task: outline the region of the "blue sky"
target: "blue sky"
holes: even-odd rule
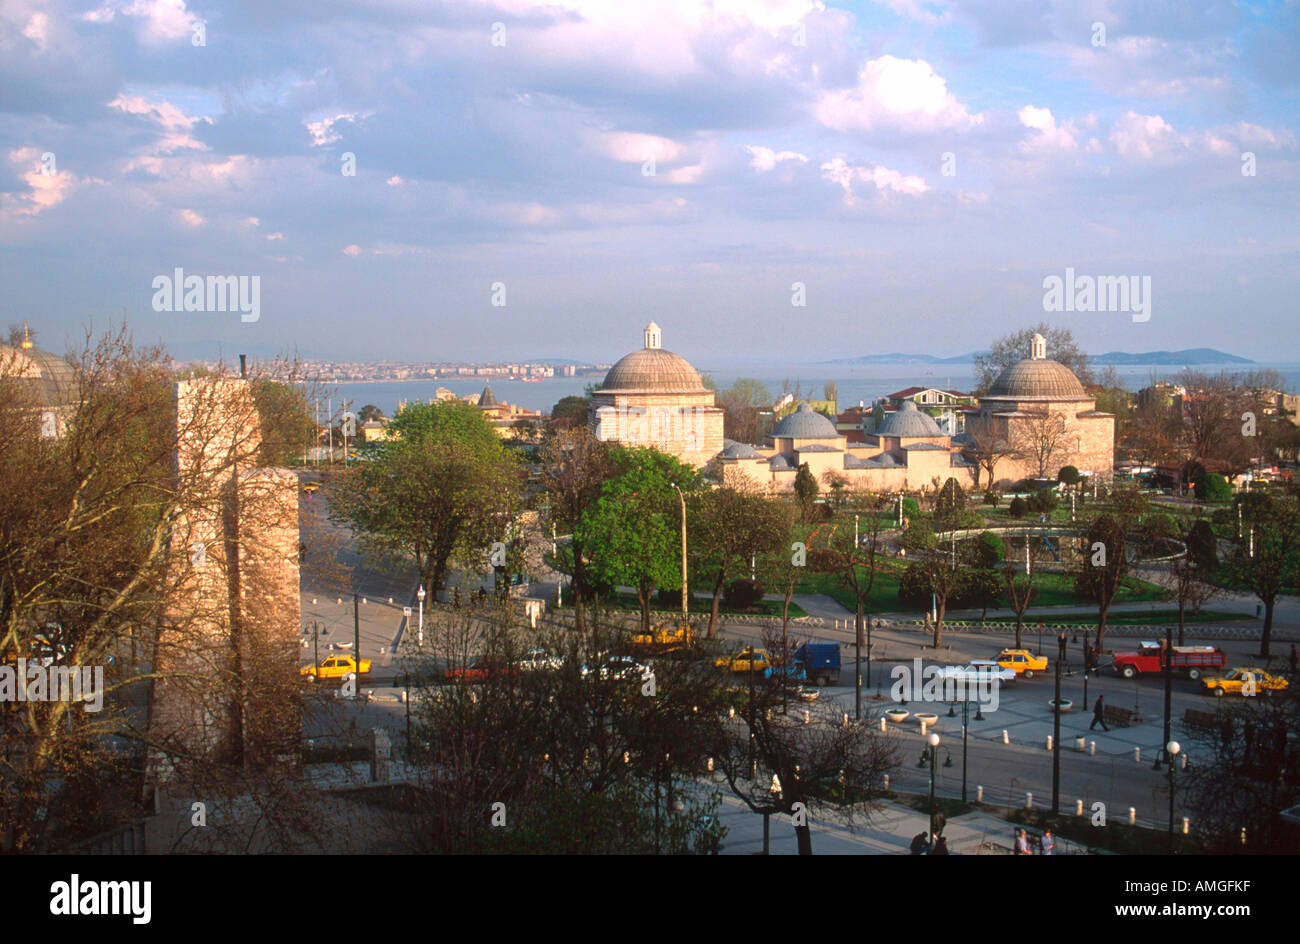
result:
[[[665,346],[695,359],[760,358],[801,362],[892,350],[959,354],[1040,319],[1065,325],[1093,352],[1212,346],[1264,361],[1300,361],[1296,327],[1300,276],[1300,2],[914,0],[829,4],[800,0],[321,1],[312,3],[0,0],[0,325],[29,320],[52,350],[125,316],[141,341],[162,341],[187,356],[286,349],[335,358],[446,360],[563,356],[608,361],[637,346],[651,317],[663,327]],[[180,267],[189,274],[260,276],[261,316],[252,324],[229,312],[154,312],[152,279]],[[1152,317],[1140,324],[1123,312],[1044,313],[1042,280],[1068,268],[1085,275],[1151,277]],[[506,306],[492,306],[492,284],[505,283]],[[804,284],[805,307],[791,305],[793,283]],[[1255,174],[1242,174],[1244,153],[1254,154]]]

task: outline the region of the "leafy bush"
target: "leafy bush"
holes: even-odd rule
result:
[[[911,519],[919,518],[920,512],[919,506],[915,498],[909,496],[903,498],[903,513],[906,518]]]
[[[985,518],[972,510],[967,509],[956,513],[946,524],[957,530],[971,530],[985,527],[987,523]]]
[[[1077,468],[1072,465],[1068,465],[1061,468],[1058,474],[1058,481],[1064,484],[1073,486],[1078,484],[1082,478],[1081,474]]]
[[[907,566],[899,580],[899,600],[901,605],[907,608],[921,608],[928,609],[931,603],[931,591],[928,577],[924,565],[914,563]]]
[[[997,491],[993,489],[989,489],[984,494],[983,501],[995,508],[997,508],[1000,502],[1001,494]]]
[[[723,600],[728,609],[745,610],[756,605],[764,597],[765,589],[761,581],[744,578],[731,581],[724,589]]]
[[[1198,500],[1216,503],[1222,503],[1230,501],[1233,496],[1233,490],[1225,477],[1217,473],[1203,472],[1194,479],[1195,496]]]
[[[1028,510],[1038,514],[1050,514],[1058,505],[1058,496],[1053,490],[1043,489],[1032,494],[1027,502]]]
[[[1024,518],[1028,512],[1029,508],[1028,504],[1024,498],[1017,496],[1010,501],[1009,510],[1012,517],[1018,519]]]
[[[934,546],[937,540],[935,533],[926,521],[918,519],[911,519],[906,530],[900,539],[900,545],[910,551],[923,550]]]
[[[1208,521],[1201,519],[1194,523],[1187,536],[1187,550],[1190,557],[1202,570],[1213,570],[1218,564],[1217,543],[1213,528]]]
[[[936,498],[935,507],[935,518],[946,523],[965,508],[966,498],[965,492],[955,478],[949,477],[945,482]]]
[[[973,567],[988,569],[994,568],[997,564],[1005,559],[1005,549],[1002,537],[991,532],[985,531],[968,543],[970,561]]]

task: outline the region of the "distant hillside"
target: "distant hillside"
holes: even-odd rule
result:
[[[1178,351],[1163,351],[1136,353],[1110,352],[1090,357],[1090,362],[1099,365],[1171,365],[1175,366],[1217,364],[1251,364],[1256,362],[1249,359],[1206,348],[1198,348]]]
[[[1116,365],[1139,365],[1184,366],[1216,364],[1253,364],[1252,360],[1207,348],[1197,348],[1178,351],[1162,351],[1130,353],[1114,351],[1099,355],[1090,355],[1090,362],[1099,366]],[[966,354],[943,358],[928,354],[900,353],[874,354],[828,361],[823,363],[852,365],[920,363],[927,364],[970,364],[980,352],[971,352]]]

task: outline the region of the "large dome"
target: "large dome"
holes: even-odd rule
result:
[[[628,354],[615,363],[606,376],[600,391],[632,391],[658,393],[700,393],[706,391],[700,375],[685,358],[661,348],[661,329],[653,320],[644,328],[645,347]]]
[[[895,412],[885,417],[877,431],[878,436],[911,437],[933,437],[943,435],[936,421],[929,415],[919,410],[916,403],[911,400],[905,400]]]
[[[690,392],[699,392],[705,389],[700,375],[685,358],[666,350],[657,348],[647,348],[630,353],[620,359],[609,371],[600,389],[606,391]]]
[[[57,407],[69,405],[73,401],[76,371],[68,361],[56,355],[30,347],[16,348],[0,344],[0,371],[19,380],[21,389],[30,397],[33,406],[46,407]]]
[[[814,410],[810,404],[802,403],[795,411],[781,420],[772,434],[775,437],[785,437],[807,439],[838,438],[840,435],[831,421]]]
[[[1057,400],[1086,399],[1086,394],[1081,383],[1072,371],[1059,362],[1044,358],[1031,357],[1023,359],[1002,371],[992,385],[986,396],[1013,399],[1046,399]]]

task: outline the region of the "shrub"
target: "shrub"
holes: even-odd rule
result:
[[[1077,468],[1071,465],[1068,465],[1061,468],[1058,474],[1058,481],[1064,484],[1073,486],[1078,484],[1082,478],[1081,474]]]
[[[997,509],[1001,496],[999,492],[993,489],[989,489],[984,494],[983,499],[985,503]]]
[[[921,608],[928,609],[931,603],[931,591],[928,577],[924,565],[914,563],[907,566],[899,580],[899,598],[900,604],[907,608]]]
[[[1012,517],[1017,519],[1024,518],[1028,512],[1029,508],[1028,504],[1024,498],[1017,496],[1010,501],[1009,510]]]
[[[910,551],[922,550],[935,546],[937,539],[935,533],[926,521],[918,519],[909,520],[908,527],[900,539],[900,545]]]
[[[1225,477],[1217,473],[1203,472],[1194,479],[1195,496],[1198,500],[1216,503],[1222,503],[1230,501],[1233,496],[1233,491]]]
[[[744,578],[731,581],[724,589],[723,600],[728,609],[746,610],[756,605],[764,597],[765,589],[761,581]]]
[[[908,496],[903,498],[903,515],[909,519],[916,519],[920,514],[919,506],[915,498]]]
[[[1027,503],[1028,510],[1038,514],[1049,514],[1055,509],[1058,503],[1058,497],[1056,493],[1048,489],[1043,489],[1030,496]]]
[[[992,568],[1005,559],[1005,549],[1002,537],[986,530],[970,542],[970,555],[972,565],[978,568]]]
[[[965,492],[955,478],[949,477],[945,482],[938,494],[935,504],[935,516],[938,520],[947,521],[965,508],[966,498]]]
[[[954,530],[969,530],[985,527],[987,523],[985,518],[972,510],[967,509],[957,513],[947,522]]]
[[[1218,565],[1217,543],[1213,528],[1208,521],[1201,519],[1194,523],[1187,536],[1187,551],[1192,560],[1203,570],[1212,570]]]

